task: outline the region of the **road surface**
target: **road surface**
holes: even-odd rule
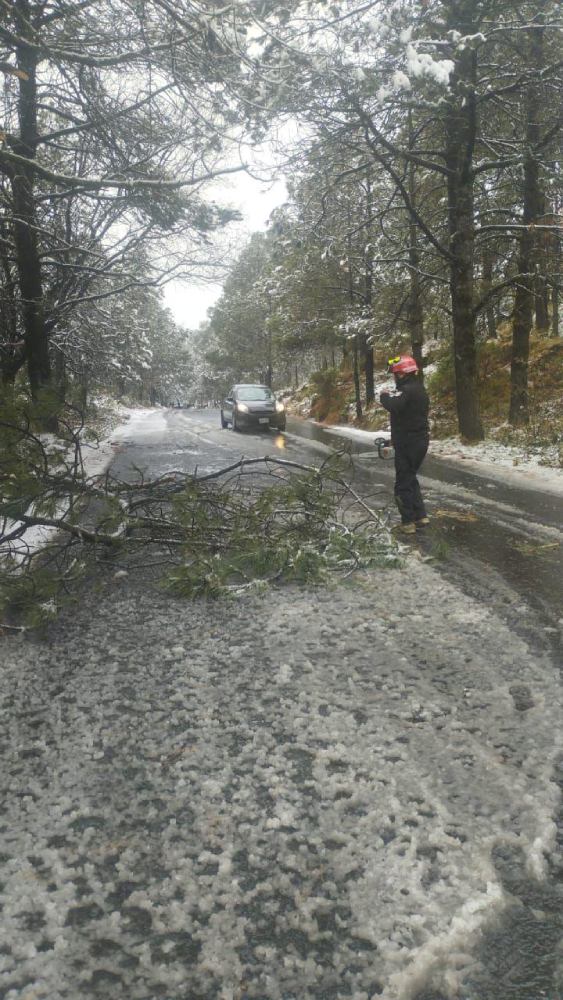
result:
[[[232,601],[187,603],[170,597],[148,573],[105,563],[47,632],[4,640],[0,661],[2,757],[0,997],[4,1000],[80,1000],[94,996],[122,1000],[370,1000],[557,1000],[560,996],[561,890],[556,868],[561,710],[556,592],[547,544],[560,541],[560,525],[527,516],[506,520],[511,497],[491,501],[467,484],[442,484],[434,477],[426,486],[436,524],[416,542],[406,568],[362,573],[347,583],[324,591],[293,586]],[[116,441],[115,474],[216,469],[238,457],[276,451],[303,462],[324,456],[324,442],[221,431],[216,411],[149,412]],[[515,553],[550,578],[538,600],[495,537],[518,540]],[[357,456],[357,481],[390,503],[390,471]],[[490,541],[469,555],[472,533]]]

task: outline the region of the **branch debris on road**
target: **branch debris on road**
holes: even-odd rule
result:
[[[151,478],[138,468],[130,481],[117,478],[109,471],[102,476],[87,476],[82,459],[81,427],[77,431],[68,423],[67,444],[42,439],[26,424],[12,427],[11,446],[4,460],[6,486],[0,507],[0,553],[5,601],[25,604],[25,593],[33,597],[34,610],[51,612],[56,605],[57,586],[69,584],[86,565],[85,548],[90,548],[99,560],[108,549],[119,571],[124,560],[129,567],[131,558],[146,559],[148,548],[161,565],[169,563],[168,582],[173,589],[190,597],[292,580],[322,580],[335,571],[349,573],[365,565],[396,564],[400,550],[389,533],[385,511],[377,508],[372,497],[362,496],[346,478],[343,457],[337,455],[316,466],[273,456],[242,458],[211,472],[171,472]],[[53,530],[46,545],[39,550],[26,541],[30,527]],[[23,501],[20,478],[23,453],[28,471]],[[37,598],[49,582],[42,601]]]

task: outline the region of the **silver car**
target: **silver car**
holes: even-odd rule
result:
[[[275,396],[268,386],[257,384],[237,384],[230,389],[227,398],[223,401],[221,409],[221,427],[226,428],[230,422],[233,430],[241,430],[245,428],[266,429],[271,427],[285,432],[286,424],[285,406]]]

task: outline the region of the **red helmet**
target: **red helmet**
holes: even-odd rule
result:
[[[413,357],[406,355],[402,355],[388,360],[388,372],[400,376],[417,373],[419,370],[416,362]]]

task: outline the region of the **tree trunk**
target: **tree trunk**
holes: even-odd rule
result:
[[[365,302],[367,314],[371,314],[373,302],[373,252],[371,244],[371,222],[373,207],[371,181],[368,173],[366,177],[366,217],[368,221],[366,229],[368,243],[364,250],[365,268]],[[369,343],[366,336],[364,347],[364,369],[366,406],[375,401],[374,360],[374,352],[373,345]]]
[[[539,233],[536,240],[535,251],[536,274],[535,291],[535,319],[538,332],[545,335],[549,332],[549,290],[548,283],[549,261],[549,235],[545,233]],[[539,176],[537,193],[538,201],[536,208],[538,220],[545,224],[548,218],[546,210],[547,206],[545,194],[539,187]],[[541,48],[539,54],[541,58]]]
[[[493,256],[490,250],[485,248],[482,255],[482,297],[488,296],[492,287],[493,279]],[[497,335],[496,320],[494,306],[490,298],[485,308],[485,319],[487,335],[487,339],[497,339]]]
[[[541,209],[541,197],[536,149],[539,136],[540,89],[538,78],[529,83],[526,98],[526,111],[522,229],[519,243],[518,262],[518,273],[514,304],[509,421],[514,428],[529,424],[528,366],[535,293],[535,277],[532,264],[534,239],[532,225]],[[536,28],[531,30],[531,65],[539,70],[543,64],[543,29]]]
[[[36,234],[38,230],[34,189],[34,172],[31,168],[19,167],[12,172],[11,181],[14,210],[14,240],[21,301],[25,349],[32,399],[37,400],[47,390],[51,388],[51,370],[48,339],[44,318],[41,266]],[[30,160],[35,158],[38,140],[37,119],[37,88],[36,79],[37,53],[23,44],[17,48],[17,65],[22,74],[19,83],[18,113],[19,117],[19,137],[14,143],[14,151]],[[20,34],[25,37],[29,30],[31,12],[28,0],[17,0],[16,8],[20,23]]]
[[[418,271],[419,255],[416,243],[412,243],[413,237],[412,229],[416,231],[416,226],[411,226],[411,240],[409,248],[410,276],[410,287],[407,313],[412,353],[422,375],[423,373],[423,354],[424,332],[422,304],[420,276]]]
[[[407,319],[410,335],[412,353],[422,376],[423,374],[423,351],[424,333],[420,273],[420,255],[418,245],[418,232],[416,222],[412,213],[409,214],[409,257],[410,287],[408,304]],[[415,164],[409,162],[408,186],[411,205],[416,206],[417,198]],[[412,131],[412,116],[409,110],[409,145],[412,149],[414,145],[414,139]]]
[[[363,415],[361,397],[360,369],[358,334],[356,331],[353,338],[353,374],[355,394],[355,401],[356,419],[361,419]],[[354,305],[354,297],[353,276],[351,263],[352,257],[351,237],[349,235],[348,240],[348,294],[351,311]],[[351,224],[350,212],[348,218],[349,231]]]
[[[267,350],[265,383],[271,390],[273,378],[273,349],[272,338],[271,317],[273,312],[271,294],[269,290],[267,292],[267,306],[266,329],[266,348]]]
[[[447,182],[449,214],[450,254],[450,283],[452,310],[454,363],[458,423],[461,436],[469,441],[483,440],[484,434],[480,417],[477,384],[476,324],[474,309],[474,178],[472,167],[476,128],[476,103],[475,99],[476,53],[467,49],[460,54],[452,80],[454,95],[446,120],[446,164],[449,170]]]
[[[85,369],[81,374],[79,380],[79,407],[82,413],[86,412],[88,401],[89,383],[87,371]]]
[[[361,399],[360,370],[359,361],[358,338],[357,334],[355,334],[353,340],[353,372],[355,395],[355,402],[356,418],[361,419],[363,415]]]
[[[551,302],[552,306],[551,327],[552,336],[556,338],[560,336],[559,325],[559,298],[560,284],[559,263],[561,259],[561,243],[560,234],[557,226],[561,213],[562,206],[560,202],[560,198],[556,197],[552,210],[552,214],[549,219],[554,226],[553,234],[550,237],[550,255],[553,259],[553,263],[550,268]]]
[[[529,272],[533,238],[527,229],[520,238],[518,265],[519,274],[514,303],[511,372],[511,389],[509,415],[509,421],[512,426],[517,427],[528,425],[529,420],[528,372],[530,339],[533,318],[533,277]]]
[[[60,347],[56,350],[54,367],[55,371],[55,384],[57,397],[61,403],[65,403],[67,391],[67,380],[66,359],[63,351]]]
[[[374,351],[373,346],[368,345],[365,357],[365,375],[366,397],[366,405],[375,401],[375,386],[374,363]]]
[[[549,325],[548,304],[549,300],[547,280],[544,274],[537,274],[535,286],[535,303],[536,325],[538,332],[545,334],[549,331]]]
[[[17,373],[25,363],[24,346],[24,341],[19,338],[17,320],[17,306],[16,283],[12,272],[10,259],[7,253],[0,252],[0,258],[2,269],[1,283],[2,301],[2,307],[0,311],[0,342],[2,346],[0,353],[0,360],[1,380],[3,385],[13,385]],[[8,229],[0,224],[0,238],[8,247]]]

